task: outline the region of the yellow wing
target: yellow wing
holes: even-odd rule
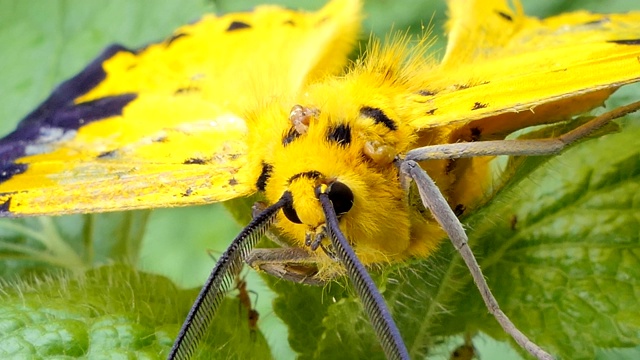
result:
[[[612,15],[593,14],[585,11],[566,14],[541,20],[524,15],[518,2],[511,8],[505,0],[489,0],[472,2],[461,0],[449,0],[449,9],[451,19],[448,28],[450,39],[443,63],[424,77],[425,88],[413,100],[423,105],[413,118],[412,125],[419,129],[438,127],[449,124],[463,125],[477,120],[488,119],[473,125],[482,129],[484,134],[504,134],[532,125],[558,121],[601,105],[608,96],[620,86],[640,80],[640,12]]]
[[[116,45],[109,47],[82,72],[59,86],[47,100],[20,123],[15,131],[0,141],[0,216],[47,215],[200,204],[226,200],[254,192],[261,172],[261,164],[251,163],[245,141],[248,129],[243,116],[257,100],[268,102],[270,97],[294,94],[305,84],[328,73],[336,73],[342,69],[359,30],[361,2],[354,0],[335,0],[316,13],[303,13],[272,6],[257,7],[254,11],[220,16],[207,15],[196,23],[179,28],[171,38],[135,52]]]

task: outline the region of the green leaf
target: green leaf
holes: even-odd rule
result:
[[[156,359],[166,357],[188,309],[197,294],[197,290],[178,290],[168,278],[138,272],[125,266],[111,266],[94,269],[77,278],[59,273],[43,277],[30,278],[3,284],[2,306],[0,310],[0,356],[48,359],[63,356],[73,357],[106,358],[119,357]],[[238,358],[270,359],[270,349],[261,333],[250,330],[246,310],[241,307],[237,299],[229,299],[222,304],[220,314],[216,318],[216,331],[211,333],[205,338],[196,358],[209,359],[213,353],[227,359]]]
[[[509,234],[505,225],[493,227],[487,224],[471,224],[477,242],[489,244],[475,253],[482,259],[481,264],[504,310],[536,341],[565,358],[593,358],[598,348],[633,346],[640,343],[640,317],[635,310],[636,296],[640,290],[640,246],[638,218],[640,208],[634,198],[640,189],[640,151],[633,145],[640,133],[640,126],[627,126],[621,133],[608,135],[589,142],[555,159],[512,191],[504,201],[478,215],[496,219],[509,219],[515,215],[518,219],[515,233]],[[499,336],[499,331],[493,331],[493,336]]]

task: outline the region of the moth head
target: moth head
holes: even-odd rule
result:
[[[296,105],[279,119],[282,125],[279,146],[267,155],[269,175],[264,187],[267,198],[273,203],[287,191],[291,194],[292,201],[284,207],[277,219],[276,227],[295,245],[308,248],[315,238],[322,237],[322,232],[327,220],[315,190],[322,186],[338,216],[341,231],[354,245],[359,253],[369,251],[375,254],[370,258],[379,257],[382,253],[400,254],[408,245],[409,217],[396,167],[393,162],[397,149],[392,140],[394,124],[386,118],[387,124],[382,123],[383,114],[377,109],[355,105],[350,107],[338,102],[318,101],[311,105]],[[328,245],[328,240],[323,240],[323,245]]]

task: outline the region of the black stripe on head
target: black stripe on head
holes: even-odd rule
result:
[[[381,124],[388,128],[388,129],[393,131],[397,130],[397,124],[384,113],[381,109],[365,106],[360,109],[360,115],[367,117],[372,118],[376,124]]]
[[[330,142],[334,142],[343,147],[345,147],[349,145],[351,141],[351,130],[349,125],[345,124],[340,124],[334,127],[330,127],[328,130],[326,139]]]
[[[497,14],[504,19],[508,21],[512,22],[513,20],[512,16],[506,13],[501,11],[497,11]]]
[[[282,140],[282,146],[286,146],[292,142],[299,137],[300,137],[300,135],[296,130],[294,127],[292,127],[283,135]]]
[[[259,191],[264,191],[266,187],[266,185],[272,173],[273,169],[273,165],[263,162],[262,165],[262,170],[256,182],[256,186]]]
[[[288,180],[288,184],[290,184],[291,183],[297,179],[302,178],[306,178],[312,180],[317,180],[323,178],[324,176],[323,174],[317,171],[309,171],[301,173],[300,173],[293,176]]]

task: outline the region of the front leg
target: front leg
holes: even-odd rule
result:
[[[415,181],[424,206],[430,210],[437,221],[446,232],[454,246],[458,251],[469,269],[472,276],[488,309],[494,316],[506,333],[512,336],[515,341],[537,359],[550,360],[554,358],[526,337],[501,310],[487,283],[476,259],[468,245],[468,239],[463,227],[437,186],[424,170],[423,171],[415,161],[409,160],[401,164],[402,172]]]

